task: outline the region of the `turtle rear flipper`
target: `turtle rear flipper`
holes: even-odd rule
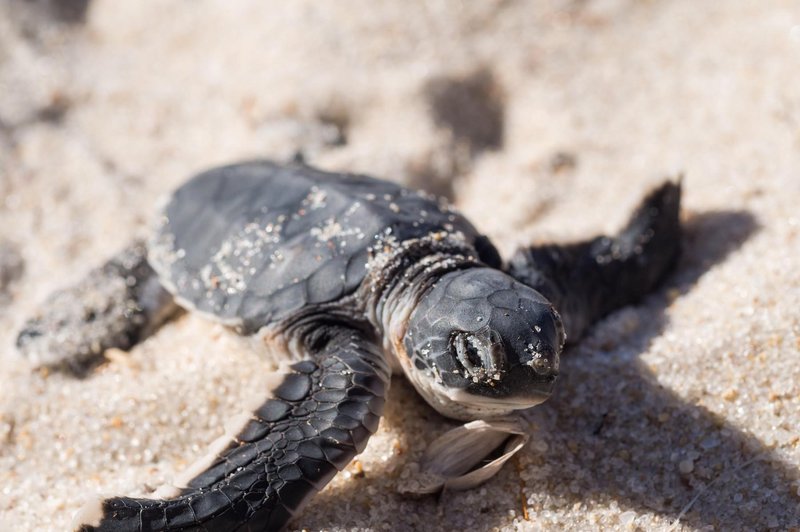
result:
[[[38,315],[28,320],[18,335],[16,344],[20,351],[36,365],[69,370],[80,375],[101,359],[104,351],[110,348],[129,349],[153,332],[178,309],[172,297],[160,284],[157,276],[147,261],[147,251],[144,243],[137,241],[122,250],[101,266],[91,271],[77,284],[53,293],[42,305]]]
[[[667,274],[679,256],[681,230],[679,216],[681,189],[680,182],[668,181],[651,192],[635,211],[626,227],[615,237],[599,236],[588,241],[565,245],[551,244],[520,249],[511,258],[508,265],[508,273],[538,291],[550,300],[561,314],[566,329],[568,341],[574,342],[580,339],[587,327],[600,318],[618,308],[636,302],[653,289]]]
[[[390,370],[379,348],[360,333],[347,328],[323,326],[324,333],[304,343],[308,358],[292,366],[270,398],[247,417],[235,437],[228,439],[195,476],[171,498],[166,500],[119,497],[88,504],[78,516],[78,531],[205,530],[224,531],[241,529],[280,530],[303,505],[365,448],[368,439],[377,429],[389,383]]]

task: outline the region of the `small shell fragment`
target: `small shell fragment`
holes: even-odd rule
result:
[[[451,490],[464,490],[474,488],[491,478],[500,470],[504,463],[523,447],[529,439],[529,435],[523,431],[521,420],[514,418],[503,418],[501,419],[472,421],[447,432],[432,442],[423,455],[419,467],[419,472],[412,475],[397,487],[401,493],[417,495],[435,493],[444,489]],[[502,455],[480,466],[484,460],[502,446]]]

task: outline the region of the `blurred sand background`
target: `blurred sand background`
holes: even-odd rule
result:
[[[561,385],[550,401],[526,414],[532,441],[498,476],[477,490],[415,500],[397,494],[398,483],[412,480],[416,462],[429,441],[454,425],[428,408],[401,379],[394,379],[387,415],[365,452],[291,523],[295,530],[797,530],[800,525],[800,5],[796,0],[602,0],[373,2],[239,1],[0,0],[0,530],[67,530],[73,512],[94,493],[146,495],[200,455],[247,395],[262,393],[270,365],[247,352],[222,327],[185,315],[128,353],[116,352],[85,380],[31,368],[13,349],[15,331],[49,292],[75,280],[133,237],[147,232],[158,200],[198,169],[252,156],[286,159],[301,152],[312,165],[382,176],[447,195],[507,253],[522,243],[583,237],[618,228],[644,192],[665,175],[684,171],[686,237],[682,262],[661,291],[601,322],[581,345],[563,356]]]

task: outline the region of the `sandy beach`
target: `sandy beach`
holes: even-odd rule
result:
[[[434,413],[402,378],[394,378],[385,416],[366,450],[291,522],[291,530],[799,530],[800,519],[800,4],[795,0],[604,0],[371,2],[227,1],[8,0],[0,4],[0,530],[66,530],[80,505],[96,494],[146,496],[170,481],[215,439],[249,396],[264,394],[273,364],[252,354],[229,330],[192,315],[181,316],[129,352],[107,352],[108,360],[82,379],[32,366],[14,347],[16,332],[50,292],[76,281],[134,237],[146,235],[164,196],[194,173],[217,164],[252,158],[290,159],[298,154],[320,168],[371,174],[445,195],[508,255],[523,244],[581,239],[618,230],[644,193],[665,178],[683,174],[683,257],[663,286],[639,304],[611,314],[562,357],[560,383],[550,400],[524,414],[531,441],[497,476],[477,489],[415,499],[398,493],[400,483],[412,481],[426,444],[457,424]]]

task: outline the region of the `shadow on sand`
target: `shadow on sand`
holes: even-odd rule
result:
[[[682,399],[658,383],[655,375],[639,358],[653,338],[661,334],[668,323],[666,292],[686,293],[708,269],[739,247],[759,228],[754,218],[747,212],[713,212],[695,216],[686,224],[683,260],[659,294],[653,296],[648,305],[636,310],[636,334],[619,340],[614,346],[592,346],[564,358],[564,382],[543,411],[530,415],[549,436],[550,450],[545,458],[554,475],[568,472],[561,495],[573,503],[591,500],[616,500],[621,508],[657,513],[696,529],[711,527],[716,530],[785,529],[800,525],[800,506],[793,484],[800,476],[796,468],[783,463],[777,453],[753,436],[741,431],[704,407]],[[782,509],[777,513],[763,511],[766,506]]]
[[[546,441],[549,449],[541,454],[525,448],[519,461],[541,466],[537,479],[520,480],[531,520],[535,523],[538,510],[574,509],[575,505],[612,504],[641,513],[656,513],[698,530],[786,529],[800,525],[796,481],[800,476],[796,468],[783,463],[777,453],[755,437],[742,431],[702,406],[686,401],[659,384],[653,372],[639,359],[653,338],[661,334],[667,325],[668,293],[687,293],[706,271],[737,249],[760,228],[754,217],[746,212],[730,211],[697,214],[685,223],[683,259],[658,294],[652,295],[644,306],[624,310],[609,318],[610,322],[632,316],[636,327],[610,345],[598,344],[591,334],[582,349],[580,345],[562,359],[563,377],[557,392],[547,403],[530,411],[528,418],[538,429],[533,441]],[[386,421],[400,432],[400,446],[417,448],[420,440],[432,440],[436,435],[408,435],[398,409],[429,410],[407,385],[395,380]],[[430,515],[430,530],[458,520],[444,502],[433,497],[410,502],[416,514]],[[384,489],[403,464],[387,464],[385,471],[370,470],[371,481],[348,483],[347,487],[322,493],[320,498],[351,496],[341,491],[361,490],[372,481],[377,489]],[[508,521],[507,509],[520,507],[520,493],[507,493],[508,505],[479,509],[499,523]],[[492,483],[508,483],[519,472],[508,464]],[[437,422],[445,431],[453,423],[441,417]],[[405,519],[399,514],[394,522],[403,530]],[[765,506],[784,509],[777,513],[762,511]],[[426,412],[425,418],[438,419],[436,413]],[[406,456],[393,458],[397,462],[411,460]],[[446,494],[444,501],[461,495]],[[406,404],[390,405],[396,398]],[[363,524],[366,514],[357,518]]]

